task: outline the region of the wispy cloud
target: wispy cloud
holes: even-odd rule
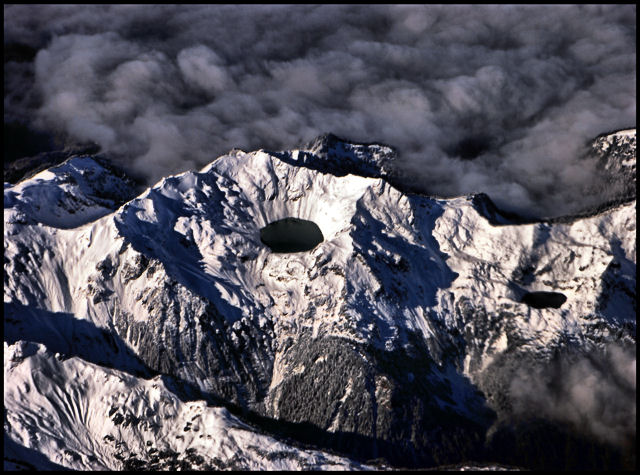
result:
[[[636,428],[636,362],[635,347],[627,348],[619,344],[610,343],[601,351],[593,351],[584,355],[564,356],[553,361],[548,366],[533,368],[523,368],[514,374],[510,386],[510,393],[514,412],[519,415],[532,415],[549,418],[572,424],[576,429],[593,435],[607,443],[632,449],[635,440]]]

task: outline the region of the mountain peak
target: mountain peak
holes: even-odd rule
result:
[[[600,135],[591,144],[591,151],[598,159],[598,167],[605,176],[604,186],[611,190],[608,195],[617,194],[616,199],[635,199],[636,195],[636,128]]]
[[[33,224],[38,223],[57,228],[74,228],[97,219],[112,212],[121,205],[134,197],[136,193],[137,183],[100,156],[78,155],[67,159],[63,162],[40,172],[14,185],[9,183],[4,183],[5,223]]]
[[[291,151],[269,152],[284,162],[297,166],[301,166],[337,176],[343,176],[350,174],[372,178],[384,178],[390,176],[392,163],[396,158],[396,150],[390,146],[378,143],[359,143],[341,138],[332,133],[326,133],[317,137],[303,146],[299,149]]]

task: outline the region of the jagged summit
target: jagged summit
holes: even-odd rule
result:
[[[365,177],[386,178],[391,174],[391,166],[396,157],[396,151],[392,147],[377,143],[357,143],[338,137],[331,133],[326,133],[313,140],[299,149],[292,152],[286,151],[273,153],[280,159],[293,165],[305,167],[338,176],[352,174]]]
[[[4,182],[5,223],[35,224],[39,223],[58,228],[74,228],[97,219],[116,210],[119,206],[134,198],[137,193],[138,184],[107,161],[99,156],[89,156],[82,155],[69,158],[62,163],[42,171],[14,185]]]
[[[589,194],[594,194],[602,198],[598,204],[566,216],[540,217],[535,218],[499,208],[487,194],[481,192],[467,195],[480,213],[493,224],[520,224],[540,222],[567,222],[600,213],[606,210],[636,199],[636,128],[607,133],[600,135],[588,144],[589,154],[594,155],[598,158],[598,167],[602,172],[601,188],[589,190]],[[416,183],[410,184],[400,176],[394,166],[397,156],[397,151],[388,145],[377,143],[356,143],[326,132],[294,152],[279,152],[274,154],[284,161],[299,166],[303,166],[339,176],[350,174],[384,179],[403,192],[424,195],[430,195]]]
[[[634,128],[599,136],[591,143],[591,153],[599,158],[598,166],[605,175],[602,186],[610,191],[607,195],[609,200],[628,201],[636,198],[636,129]]]
[[[62,163],[70,158],[89,155],[93,156],[99,152],[98,146],[88,146],[64,150],[42,152],[34,156],[24,157],[13,160],[4,165],[3,175],[5,182],[13,183],[17,183],[22,180],[30,177],[42,171]]]
[[[598,184],[593,188],[585,190],[586,194],[599,196],[599,202],[571,215],[554,217],[546,221],[553,222],[568,222],[593,216],[604,213],[613,208],[636,201],[636,128],[602,134],[588,144],[586,158],[595,158],[597,162],[597,168],[600,175]]]

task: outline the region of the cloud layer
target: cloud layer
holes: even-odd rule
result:
[[[514,374],[510,387],[514,412],[518,414],[542,416],[572,424],[576,428],[592,434],[604,442],[630,450],[635,446],[636,424],[636,362],[635,347],[627,348],[619,344],[608,344],[603,351],[594,351],[587,355],[577,356],[565,356],[550,363],[547,367],[522,370]]]
[[[585,194],[598,179],[593,160],[581,160],[586,141],[603,132],[635,126],[636,80],[636,6],[530,6],[322,5],[102,6],[17,5],[4,7],[5,43],[28,45],[38,54],[22,62],[5,61],[5,117],[29,117],[37,127],[61,133],[75,141],[94,141],[152,183],[166,174],[197,168],[235,147],[247,150],[294,148],[327,131],[356,141],[389,143],[400,151],[399,168],[426,192],[446,196],[484,191],[504,208],[539,216],[555,216],[578,210],[598,200]]]

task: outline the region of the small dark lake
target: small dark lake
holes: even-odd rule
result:
[[[285,218],[268,224],[260,230],[260,237],[262,242],[270,248],[273,252],[280,253],[287,253],[308,251],[313,249],[324,240],[321,230],[314,222],[297,218]]]
[[[558,308],[564,304],[567,299],[564,294],[556,292],[537,291],[535,292],[527,292],[522,298],[521,302],[526,304],[534,308]]]

